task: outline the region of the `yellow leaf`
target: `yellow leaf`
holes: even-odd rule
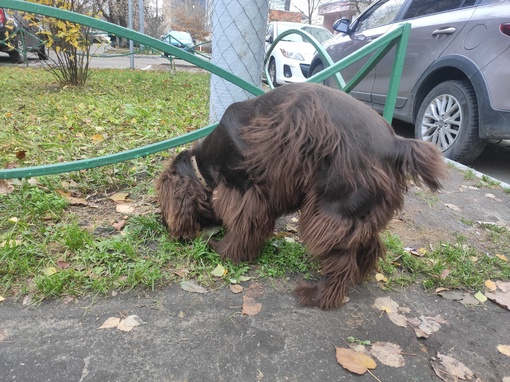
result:
[[[12,223],[16,223],[20,220],[16,217],[12,217],[7,220]]]
[[[104,136],[101,134],[94,134],[92,137],[92,142],[97,144],[98,143],[102,142],[103,140],[104,142]]]
[[[375,277],[377,281],[383,281],[384,283],[388,282],[387,276],[386,278],[382,273],[376,273]]]
[[[227,272],[227,271],[222,265],[218,264],[216,268],[211,272],[212,275],[218,277],[223,277]]]
[[[4,301],[6,299],[2,296],[0,296],[0,302]]]
[[[50,276],[54,274],[58,271],[57,270],[55,267],[48,267],[44,269],[43,270],[44,275],[49,276]]]
[[[350,371],[356,374],[361,375],[365,373],[370,369],[375,369],[377,366],[376,362],[370,357],[368,355],[349,349],[342,348],[336,347],[336,357],[337,361],[341,366]]]
[[[508,262],[508,258],[504,255],[498,254],[496,254],[496,258],[497,257],[501,260],[507,262]]]
[[[497,285],[494,282],[489,279],[485,281],[485,285],[489,290],[494,291],[497,289]]]
[[[499,351],[503,354],[510,357],[510,345],[501,345],[501,344],[497,346],[498,351]]]
[[[5,113],[4,116],[7,117],[11,117],[14,115],[12,113],[8,112],[9,113]]]
[[[483,303],[487,301],[487,297],[481,292],[479,292],[481,291],[477,292],[474,296],[477,300]]]
[[[116,202],[122,202],[126,201],[129,195],[129,193],[125,192],[116,192],[108,198]]]

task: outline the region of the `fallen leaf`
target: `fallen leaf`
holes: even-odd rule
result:
[[[255,298],[256,297],[263,296],[265,293],[265,288],[261,285],[258,283],[252,283],[247,289],[245,294],[246,296]]]
[[[56,273],[57,271],[58,270],[54,267],[48,267],[43,269],[43,274],[46,276],[50,276]]]
[[[243,296],[242,314],[252,316],[257,314],[261,311],[262,307],[262,304],[255,301],[254,298],[247,296]]]
[[[135,209],[133,205],[128,203],[123,203],[125,204],[118,204],[116,207],[116,211],[123,214],[131,214],[133,213]]]
[[[444,269],[440,275],[440,279],[444,280],[445,278],[449,276],[450,272],[450,270],[448,269]]]
[[[448,324],[442,317],[438,315],[434,317],[427,317],[422,315],[418,318],[408,318],[407,321],[415,331],[416,336],[419,338],[428,338],[432,334],[439,330],[441,328],[441,324]]]
[[[92,142],[96,144],[100,143],[100,142],[104,141],[105,137],[101,134],[94,134],[92,137]]]
[[[231,284],[229,287],[231,292],[235,294],[241,293],[242,292],[244,288],[241,285],[237,284]]]
[[[385,276],[381,273],[376,273],[375,277],[376,279],[376,281],[383,281],[381,282],[387,283],[388,281],[387,277]]]
[[[405,361],[401,354],[401,349],[399,345],[393,343],[387,342],[376,342],[372,344],[370,354],[375,357],[383,364],[388,366],[397,368],[405,365]]]
[[[505,292],[497,291],[493,293],[486,293],[486,297],[492,301],[510,310],[510,292]]]
[[[504,255],[498,254],[496,254],[496,258],[497,257],[501,260],[505,262],[508,262],[508,258]]]
[[[465,380],[474,377],[474,373],[462,363],[451,357],[440,353],[436,353],[439,361],[432,361],[431,365],[435,372],[438,377],[444,381],[449,382],[458,381],[458,379]]]
[[[127,199],[129,195],[129,193],[125,192],[117,192],[119,193],[115,193],[108,198],[116,202],[125,202]]]
[[[116,328],[119,324],[121,320],[120,318],[116,317],[109,317],[101,326],[96,329],[105,329]]]
[[[6,299],[4,297],[0,295],[0,302],[2,302]]]
[[[139,316],[135,315],[131,315],[121,320],[117,327],[119,330],[127,332],[131,331],[134,327],[144,324],[144,323],[140,318]]]
[[[489,290],[494,291],[498,288],[497,287],[496,283],[495,283],[489,279],[485,281],[485,285]]]
[[[350,371],[356,374],[361,375],[365,374],[369,369],[375,369],[377,366],[376,362],[369,356],[365,354],[349,349],[336,347],[336,357],[337,361],[341,366]]]
[[[69,268],[70,264],[67,262],[63,260],[57,260],[56,264],[58,268],[62,269],[66,269]]]
[[[375,307],[380,310],[388,313],[393,312],[397,312],[399,307],[398,303],[397,303],[389,297],[380,297],[375,300],[374,307]]]
[[[21,150],[16,152],[16,157],[20,160],[21,160],[25,159],[26,155],[26,150]]]
[[[510,345],[501,345],[501,344],[497,346],[498,351],[505,355],[510,357]]]
[[[16,217],[12,217],[7,220],[12,223],[16,223],[20,220]]]
[[[502,291],[506,293],[506,292],[510,292],[510,282],[495,281],[498,288]]]
[[[188,280],[186,281],[182,281],[180,284],[181,288],[189,292],[203,294],[208,293],[208,291],[204,288],[193,281],[192,280]]]
[[[123,219],[122,219],[117,222],[112,224],[112,225],[115,230],[120,232],[124,227],[127,223],[127,221]]]
[[[422,257],[427,253],[426,249],[422,248],[418,250],[414,249],[416,248],[409,247],[405,247],[404,250],[405,251],[408,253],[418,257]]]
[[[403,315],[399,313],[395,312],[391,312],[387,313],[388,317],[392,323],[393,323],[398,326],[403,327],[407,327],[407,318]]]
[[[189,273],[189,269],[185,268],[184,268],[174,271],[174,275],[175,274],[178,276],[182,278],[188,274]]]
[[[228,272],[222,265],[218,264],[215,269],[211,272],[212,275],[216,277],[222,277]]]
[[[487,301],[487,297],[481,292],[479,292],[481,291],[477,292],[474,296],[477,300],[483,303]]]
[[[14,188],[12,185],[5,180],[4,179],[0,179],[0,195],[6,195],[13,192]]]

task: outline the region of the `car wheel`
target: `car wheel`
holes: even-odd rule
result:
[[[415,137],[435,144],[447,158],[467,164],[476,159],[481,154],[487,142],[479,138],[478,117],[478,110],[476,96],[470,82],[453,80],[441,83],[432,89],[424,99],[418,112],[415,125]]]
[[[308,77],[311,77],[316,74],[324,70],[324,67],[322,63],[321,64],[317,64]],[[326,85],[326,80],[323,80],[321,83],[321,84]]]
[[[268,70],[269,76],[272,83],[274,87],[278,87],[279,86],[277,82],[276,81],[276,66],[275,59],[273,58],[271,58],[269,63]]]
[[[24,61],[24,57],[22,53],[21,53],[23,48],[21,40],[16,40],[14,44],[14,45],[16,49],[12,51],[8,52],[10,58],[13,63],[23,63]]]
[[[43,44],[39,49],[37,53],[40,60],[48,60],[48,55],[46,51],[46,48]]]

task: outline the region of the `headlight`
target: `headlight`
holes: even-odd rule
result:
[[[288,51],[282,48],[279,49],[284,57],[300,61],[305,61],[304,57],[299,53],[297,52],[292,51]]]

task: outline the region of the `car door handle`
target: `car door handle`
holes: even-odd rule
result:
[[[444,28],[439,28],[432,32],[432,36],[443,35],[448,35],[453,34],[456,30],[456,28],[454,27],[448,27]]]

